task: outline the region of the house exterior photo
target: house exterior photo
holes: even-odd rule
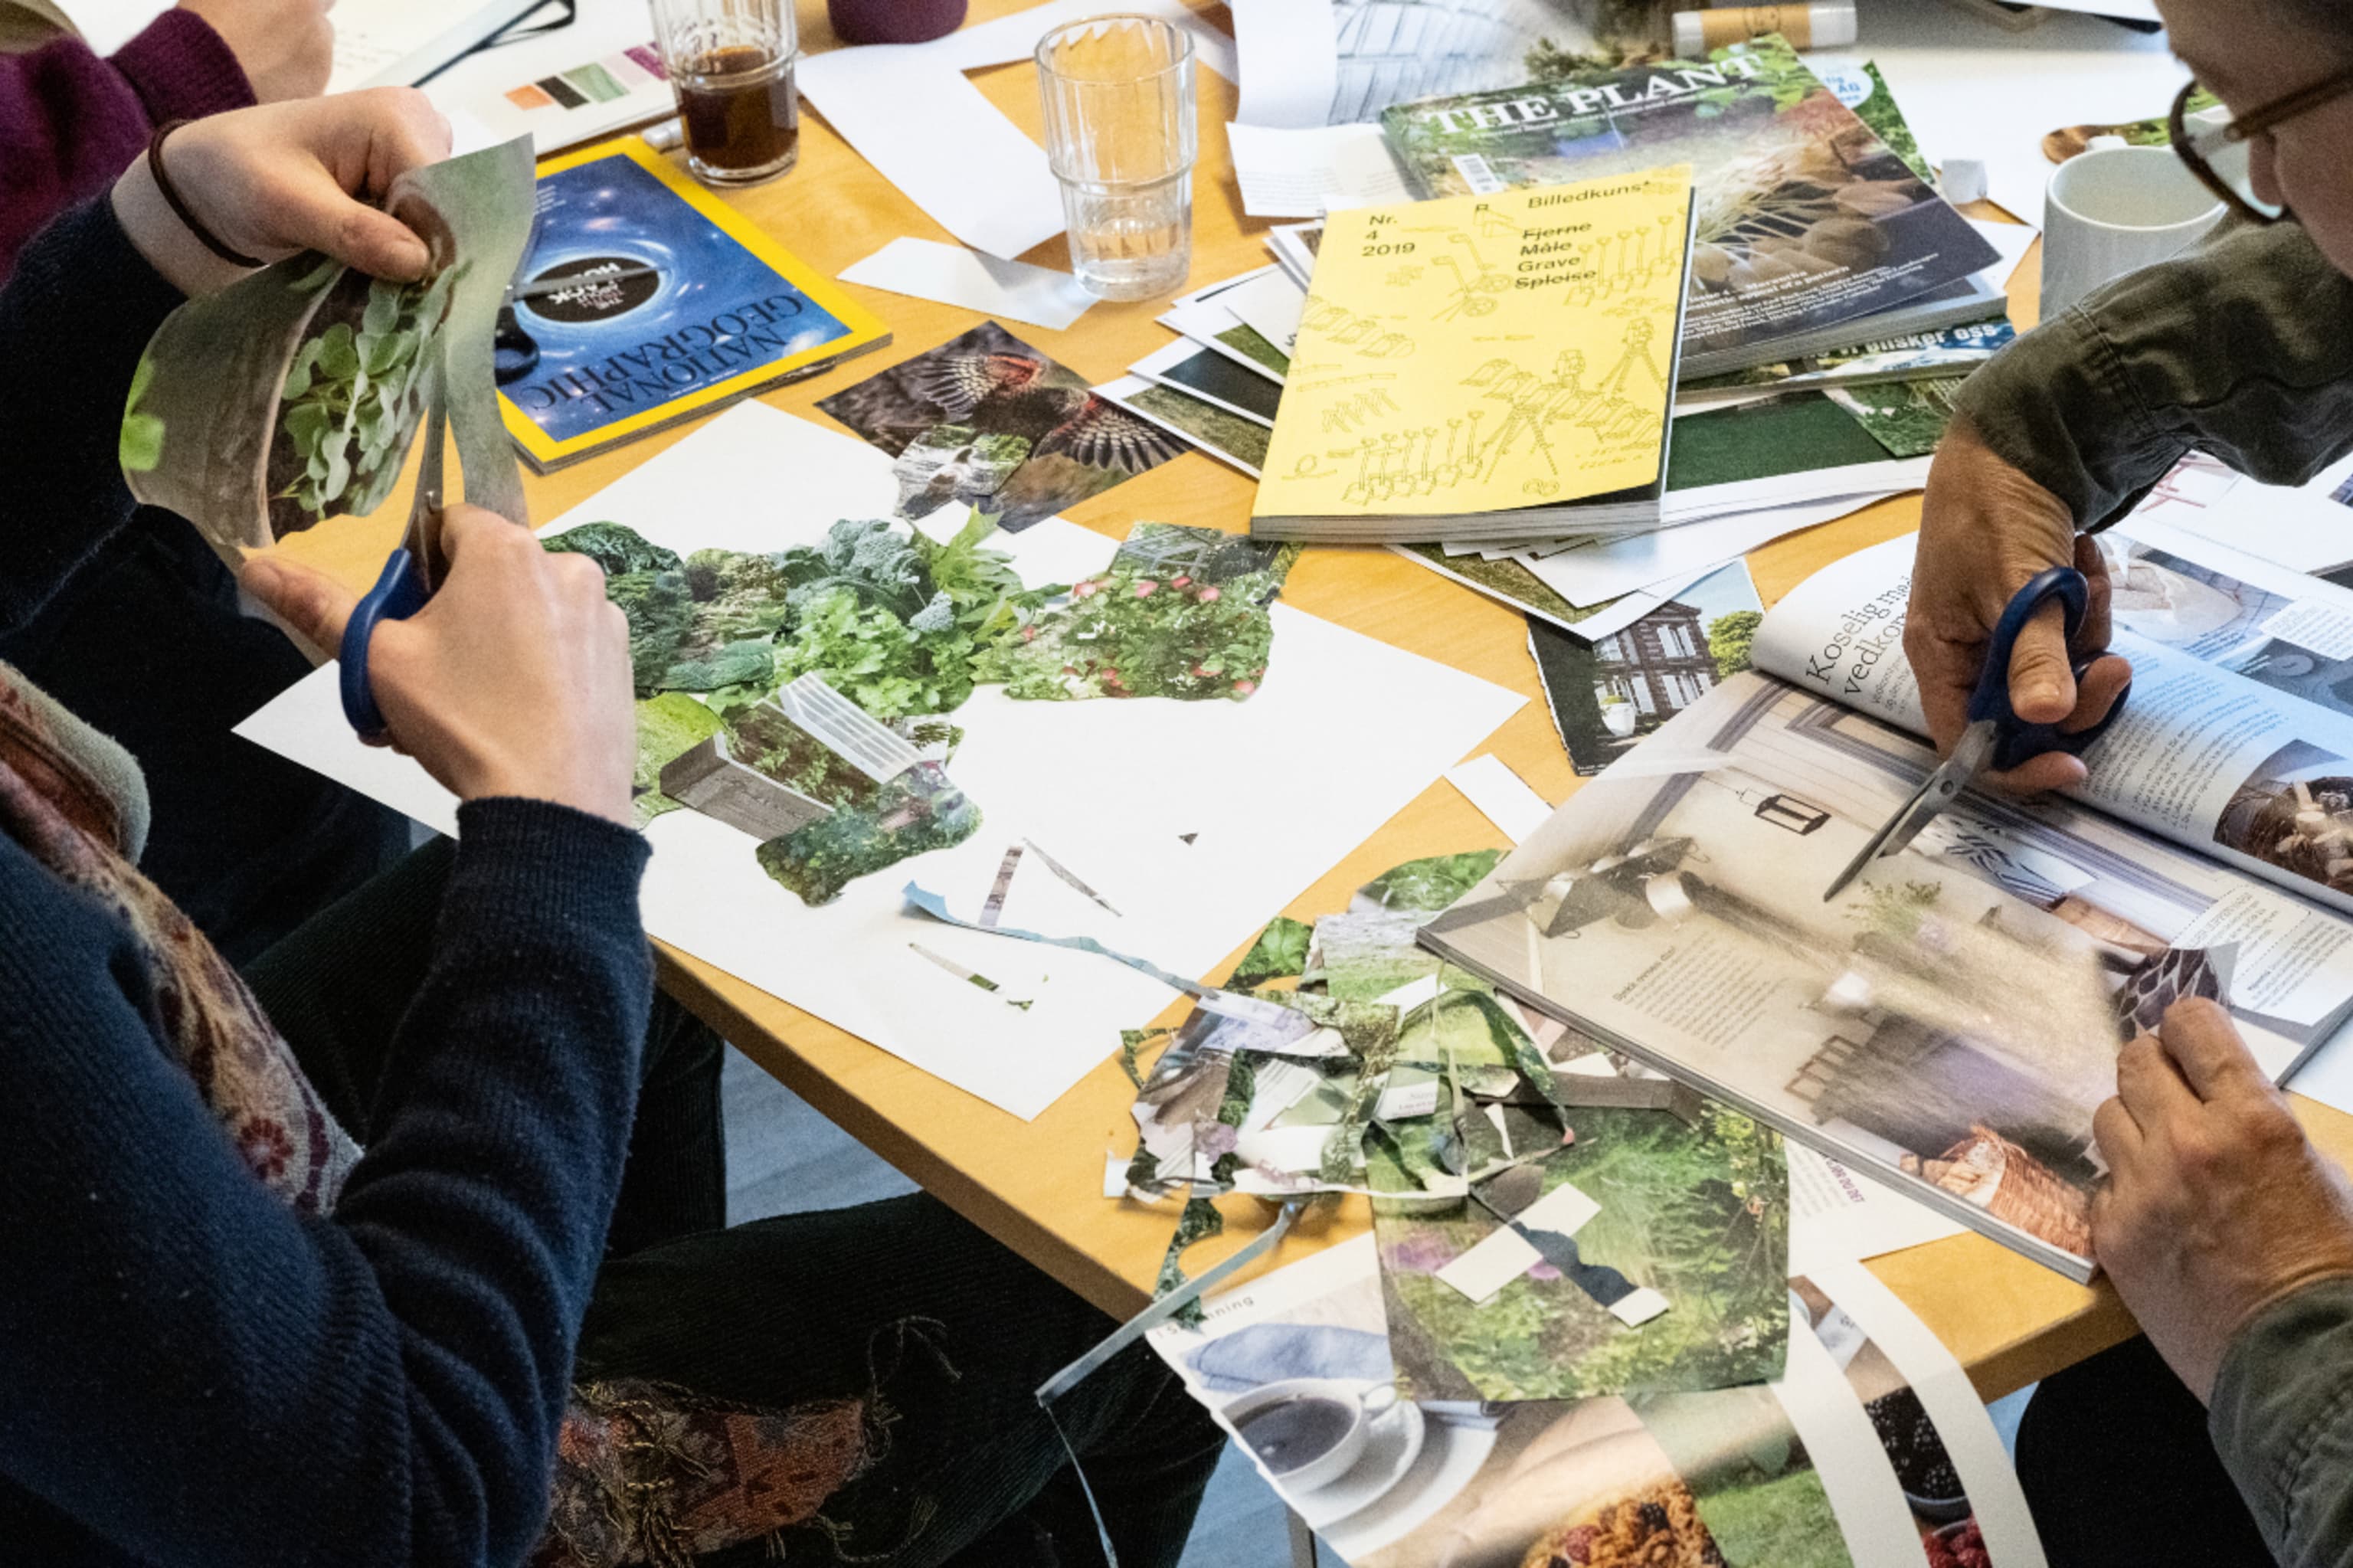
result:
[[[1613,694],[1633,704],[1645,731],[1698,700],[1716,683],[1716,673],[1699,609],[1677,600],[1664,604],[1624,630],[1593,643],[1596,688],[1606,697]]]

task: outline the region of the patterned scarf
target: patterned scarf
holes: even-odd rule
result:
[[[143,954],[161,1047],[186,1071],[255,1178],[298,1212],[326,1213],[362,1153],[321,1102],[292,1053],[241,979],[187,917],[134,866],[144,842],[149,804],[137,764],[117,743],[85,726],[7,665],[0,662],[0,829],[62,882],[121,919]],[[684,1568],[696,1555],[822,1520],[821,1505],[878,1457],[880,1405],[857,1398],[811,1401],[779,1412],[747,1409],[654,1383],[626,1382],[575,1387],[562,1432],[549,1530],[532,1561],[535,1568]]]
[[[242,980],[189,919],[132,863],[143,843],[148,803],[136,765],[118,745],[81,724],[5,664],[0,664],[0,828],[57,877],[121,920],[143,953],[164,1048],[185,1069],[257,1179],[298,1211],[319,1214],[329,1210],[361,1151],[322,1105],[288,1047]]]

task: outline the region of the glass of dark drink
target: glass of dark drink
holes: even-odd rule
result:
[[[794,167],[798,152],[798,106],[794,70],[797,49],[797,19],[792,0],[650,0],[658,45],[678,101],[689,169],[700,181],[715,185],[746,185],[776,177]]]

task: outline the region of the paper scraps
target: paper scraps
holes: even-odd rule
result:
[[[1558,1266],[1559,1240],[1571,1238],[1601,1207],[1572,1184],[1565,1182],[1514,1213],[1497,1213],[1505,1224],[1437,1272],[1435,1277],[1482,1306],[1506,1284],[1540,1261],[1552,1261]],[[1537,1241],[1540,1235],[1552,1245],[1550,1250]]]
[[[1292,1023],[1290,1011],[1273,1002],[1202,985],[1162,969],[1143,959],[1118,952],[1088,937],[1054,937],[998,926],[987,926],[953,915],[941,896],[909,882],[902,892],[908,907],[943,923],[1000,937],[1092,953],[1135,969],[1187,995],[1211,1011],[1294,1032],[1294,1037],[1303,1037],[1313,1030]]]
[[[909,942],[908,946],[912,951],[960,980],[989,993],[997,993],[1001,989],[997,982],[919,943]],[[1033,1004],[1033,1001],[1001,998],[1009,1007],[1027,1012]]]
[[[1409,202],[1416,197],[1377,124],[1352,124],[1305,129],[1271,128],[1236,122],[1228,127],[1228,137],[1245,213],[1260,217],[1321,217],[1328,211]]]
[[[1095,301],[1071,274],[914,237],[902,236],[838,274],[842,281],[1019,321],[1051,330],[1068,330]]]
[[[1167,1044],[1136,1095],[1137,1151],[1120,1186],[1139,1199],[1180,1194],[1194,1205],[1230,1190],[1270,1195],[1365,1192],[1372,1197],[1399,1372],[1415,1397],[1465,1401],[1569,1398],[1630,1390],[1704,1388],[1778,1374],[1787,1322],[1788,1177],[1778,1139],[1751,1120],[1699,1101],[1663,1078],[1626,1076],[1595,1042],[1494,994],[1417,944],[1416,931],[1493,870],[1499,850],[1409,861],[1357,889],[1347,911],[1308,923],[1280,919],[1261,935],[1229,985],[1299,977],[1300,991],[1260,991],[1249,1002],[1292,1012],[1314,1032],[1258,1049],[1252,1023],[1196,1012],[1175,1033],[1127,1031],[1121,1052],[1131,1066],[1159,1040]],[[1212,1221],[1198,1212],[1178,1234],[1206,1234]]]
[[[1526,839],[1552,815],[1554,808],[1535,792],[1514,770],[1492,754],[1483,754],[1448,771],[1445,778],[1516,845]]]

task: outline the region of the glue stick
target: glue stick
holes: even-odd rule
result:
[[[1828,0],[1824,3],[1796,5],[1765,5],[1675,12],[1672,18],[1672,47],[1678,57],[1703,58],[1711,49],[1778,32],[1798,49],[1850,45],[1857,38],[1856,11],[1852,0]]]

